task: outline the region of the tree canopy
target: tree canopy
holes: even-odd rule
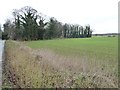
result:
[[[66,24],[64,24],[60,22],[53,17],[49,18],[49,20],[46,20],[46,19],[43,15],[39,14],[37,10],[29,6],[26,6],[22,8],[17,10],[18,9],[14,9],[12,15],[13,13],[14,20],[13,22],[8,19],[3,26],[4,28],[4,32],[3,34],[4,38],[8,39],[21,40],[41,40],[46,39],[61,38],[83,38],[87,37],[87,38],[92,36],[92,31],[90,27],[90,25],[85,26],[85,28],[83,28],[83,26],[76,24],[77,25],[71,24],[64,23]]]

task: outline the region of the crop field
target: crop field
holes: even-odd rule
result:
[[[119,58],[117,57],[118,51],[117,53],[118,47],[118,38],[114,37],[95,37],[91,38],[81,38],[73,39],[75,38],[70,39],[66,39],[60,40],[62,39],[52,40],[37,41],[33,41],[27,42],[27,45],[32,48],[37,49],[47,49],[54,50],[54,52],[62,55],[69,56],[69,55],[76,56],[80,57],[84,55],[87,56],[96,58],[102,60],[100,59],[105,60],[105,59],[109,60],[114,59],[112,60]]]
[[[110,88],[117,88],[118,86],[118,38],[116,37],[94,37],[90,38],[79,38],[61,39],[33,41],[18,42],[14,41],[7,41],[5,47],[6,58],[5,61],[6,65],[4,66],[5,70],[6,78],[8,78],[11,82],[12,87],[22,87],[20,88],[33,87],[72,87],[70,88],[77,87],[85,88],[87,87],[89,88],[94,87],[99,88],[103,87]]]

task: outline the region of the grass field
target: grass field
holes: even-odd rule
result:
[[[39,48],[54,50],[56,53],[61,54],[66,56],[67,55],[79,56],[84,55],[89,56],[100,59],[106,59],[106,56],[109,60],[114,59],[116,59],[117,61],[118,56],[117,58],[118,51],[117,53],[118,47],[118,38],[108,37],[95,37],[91,38],[86,38],[88,39],[84,38],[70,39],[66,39],[60,40],[62,39],[52,40],[37,41],[33,41],[27,42],[27,45],[31,47],[32,48],[37,49],[41,49]]]
[[[117,87],[118,83],[118,70],[118,38],[116,37],[93,37],[91,38],[85,38],[57,39],[53,40],[33,41],[22,42],[8,41],[6,43],[6,52],[7,54],[6,63],[8,63],[7,67],[6,65],[6,72],[12,72],[14,71],[15,76],[20,78],[16,80],[18,86],[23,87],[108,87]],[[26,82],[23,86],[22,82]],[[11,69],[8,67],[12,67]]]

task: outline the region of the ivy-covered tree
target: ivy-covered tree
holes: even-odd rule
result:
[[[48,39],[58,38],[61,37],[63,29],[63,27],[61,23],[56,20],[56,19],[52,17],[51,19],[50,17],[50,22],[49,20],[48,25],[46,31],[45,38]]]
[[[38,32],[37,36],[38,34],[38,39],[39,39],[43,40],[44,38],[44,34],[46,30],[45,29],[45,25],[46,27],[47,23],[48,22],[44,23],[45,18],[44,20],[41,16],[40,18],[38,27],[38,31],[37,34]]]
[[[67,38],[67,28],[68,30],[67,25],[66,23],[63,27],[64,31],[63,30],[64,34],[64,38]]]
[[[46,23],[44,23],[44,21],[43,17],[42,17],[37,14],[37,10],[33,9],[32,7],[26,6],[24,7],[19,10],[14,10],[13,15],[14,13],[15,18],[16,16],[18,17],[14,19],[16,20],[14,21],[18,21],[16,23],[16,29],[17,33],[20,32],[22,33],[21,37],[22,36],[24,40],[34,40],[43,39],[44,29],[44,25],[45,27]],[[39,21],[39,22],[36,21],[40,20]],[[22,26],[22,31],[21,29]]]
[[[14,38],[14,34],[15,26],[13,22],[11,20],[7,19],[5,23],[4,25],[3,23],[3,26],[4,30],[3,35],[5,35],[6,39],[13,39]]]

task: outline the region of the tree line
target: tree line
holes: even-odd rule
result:
[[[86,25],[84,29],[83,26],[79,25],[69,24],[64,24],[60,22],[53,17],[47,18],[49,17],[46,17],[40,13],[38,13],[36,9],[33,9],[33,8],[29,6],[26,6],[22,8],[17,10],[18,9],[14,9],[12,13],[13,14],[14,20],[9,20],[11,19],[6,20],[6,21],[3,26],[4,30],[4,32],[2,32],[2,39],[6,39],[21,40],[41,40],[45,39],[62,38],[82,38],[91,37],[92,35],[92,31],[90,27],[90,25]]]
[[[1,24],[0,25],[0,39],[2,39],[2,35]]]

